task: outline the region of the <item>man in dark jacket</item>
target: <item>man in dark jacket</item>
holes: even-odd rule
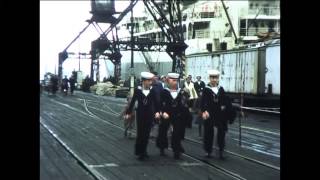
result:
[[[69,81],[66,75],[63,80],[62,78],[62,81],[61,88],[65,95],[67,95],[68,91],[68,83]]]
[[[55,74],[51,75],[50,81],[52,94],[55,95],[57,90],[58,90],[58,79],[57,75],[53,75]]]
[[[204,88],[203,93],[201,104],[201,108],[202,116],[204,123],[204,137],[203,141],[204,145],[204,149],[207,153],[207,157],[211,157],[213,141],[214,137],[214,126],[217,127],[217,138],[219,150],[219,158],[224,160],[223,153],[225,145],[225,135],[228,129],[228,124],[234,120],[233,111],[231,101],[225,94],[225,92],[222,86],[219,86],[219,78],[220,72],[216,70],[209,70],[208,73],[210,77],[210,83]]]
[[[73,74],[69,79],[70,87],[70,92],[72,96],[75,88],[75,86],[76,80]]]
[[[200,96],[202,91],[203,91],[205,87],[205,83],[201,80],[201,76],[197,76],[197,80],[194,84],[194,87],[198,95],[199,96]]]

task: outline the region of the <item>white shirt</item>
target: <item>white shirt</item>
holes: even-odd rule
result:
[[[173,92],[170,92],[172,97],[173,97],[174,100],[177,96],[178,94],[178,92],[177,91]]]
[[[142,90],[142,92],[145,96],[149,96],[148,95],[150,92],[150,90]]]
[[[168,88],[164,88],[169,91],[173,99],[175,99],[180,91],[181,89],[180,88],[175,91],[172,91]]]
[[[211,88],[214,93],[217,94],[218,94],[218,92],[219,88],[217,87],[213,87]]]
[[[138,89],[142,90],[142,92],[145,96],[149,96],[147,95],[149,94],[151,89],[152,89],[152,87],[151,85],[150,89],[144,89],[143,87],[139,86],[138,85]]]

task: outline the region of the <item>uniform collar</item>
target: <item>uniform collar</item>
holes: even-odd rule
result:
[[[212,88],[215,88],[210,85],[212,84],[208,84],[206,87],[212,91],[214,94],[214,90],[213,92]],[[218,93],[217,94],[219,93],[219,90],[221,86],[219,85],[215,87],[218,89]],[[216,94],[216,93],[215,92],[215,94]]]
[[[178,88],[176,91],[170,89],[167,87],[163,88],[170,92],[178,92],[179,93],[181,89],[182,88]]]
[[[167,88],[163,88],[168,91],[173,99],[176,99],[177,98],[179,93],[181,89],[179,88],[175,91],[173,91],[166,87]],[[176,95],[172,95],[175,93],[176,93]]]
[[[208,83],[206,87],[211,88],[213,88],[210,83],[209,84]],[[221,85],[219,85],[215,87],[217,87],[219,90],[220,86]]]
[[[136,87],[141,90],[146,90],[142,88],[143,87],[141,86]],[[149,90],[153,89],[152,88],[152,87],[151,85]],[[147,90],[148,90],[148,89],[147,88]]]

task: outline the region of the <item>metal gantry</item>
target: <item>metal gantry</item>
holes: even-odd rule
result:
[[[59,55],[59,66],[58,73],[60,80],[62,77],[62,64],[68,57],[67,49],[71,46],[88,27],[92,23],[100,35],[96,40],[92,41],[90,55],[91,53],[91,70],[90,75],[92,79],[95,71],[98,76],[99,62],[99,56],[106,56],[115,66],[115,76],[118,81],[120,76],[121,55],[120,51],[129,51],[127,50],[147,52],[148,51],[154,51],[167,52],[173,61],[172,70],[174,72],[180,73],[183,78],[185,75],[185,51],[188,46],[184,41],[182,23],[181,10],[180,8],[181,0],[165,0],[160,3],[153,0],[143,0],[143,3],[146,8],[160,28],[162,32],[166,37],[166,41],[156,41],[149,39],[137,38],[133,38],[125,40],[120,40],[118,37],[117,29],[115,28],[119,23],[133,8],[137,4],[138,0],[132,0],[129,6],[116,18],[112,18],[108,17],[110,25],[105,32],[97,25],[97,20],[102,18],[92,18],[88,21],[89,23],[79,34]],[[107,35],[112,31],[112,40],[107,39]],[[135,23],[131,23],[132,27]]]

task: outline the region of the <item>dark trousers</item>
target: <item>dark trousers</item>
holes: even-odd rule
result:
[[[58,86],[56,85],[52,85],[51,88],[52,94],[56,94],[57,89],[58,91]]]
[[[179,153],[183,153],[184,151],[183,146],[182,148],[181,142],[184,136],[185,130],[185,126],[180,119],[172,119],[168,118],[170,119],[161,119],[161,121],[159,125],[159,129],[158,136],[156,141],[157,147],[161,149],[165,149],[168,148],[168,139],[167,134],[169,126],[170,126],[171,123],[173,127],[173,130],[171,140],[171,146],[174,152]]]
[[[70,86],[70,90],[71,94],[73,94],[75,87],[76,86]]]
[[[207,153],[211,153],[212,151],[213,142],[214,138],[214,124],[212,119],[206,119],[208,120],[204,120],[204,136],[203,141],[204,145],[204,149]],[[225,146],[225,137],[226,131],[219,127],[217,127],[217,141],[220,152],[221,150],[222,152]]]
[[[137,134],[135,148],[135,155],[143,155],[147,154],[147,147],[150,133],[152,124],[152,120],[144,118],[138,117],[137,120]]]
[[[203,124],[201,123],[199,123],[198,126],[199,137],[203,136],[202,135],[202,128]]]

